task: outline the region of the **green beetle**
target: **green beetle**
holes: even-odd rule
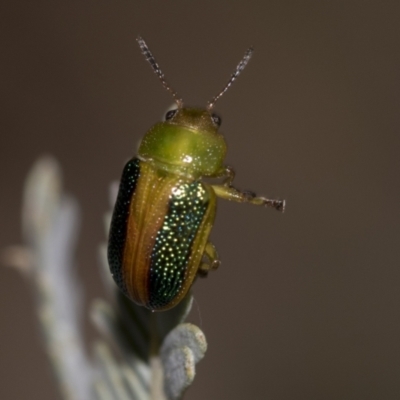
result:
[[[224,94],[246,66],[253,52],[252,48],[248,49],[224,89],[210,101],[205,109],[183,107],[183,101],[169,85],[144,40],[140,36],[137,40],[143,54],[162,83],[174,98],[178,108],[166,112],[165,121],[155,124],[145,135],[138,150],[138,156],[130,160],[124,168],[110,228],[108,251],[108,261],[113,278],[123,293],[136,303],[154,311],[168,310],[178,304],[186,295],[197,276],[206,276],[209,271],[217,268],[220,263],[215,247],[208,239],[215,218],[217,197],[229,200],[273,207],[284,212],[285,200],[261,198],[252,193],[241,191],[232,186],[235,171],[223,164],[227,149],[225,139],[219,131],[221,120],[212,110],[216,101]],[[204,177],[221,179],[221,183],[211,184],[201,181]]]

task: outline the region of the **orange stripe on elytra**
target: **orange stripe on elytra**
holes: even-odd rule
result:
[[[152,180],[151,173],[146,163],[140,162],[140,176],[136,190],[130,206],[130,216],[128,222],[128,231],[135,232],[124,254],[124,267],[125,267],[127,287],[131,297],[137,302],[141,304],[145,304],[147,295],[146,274],[146,265],[143,265],[143,261],[138,253],[141,250],[139,244],[143,235],[143,228],[145,224],[146,215],[147,211],[146,206],[146,201]]]
[[[123,269],[123,276],[125,281],[126,287],[130,297],[136,301],[140,301],[133,292],[132,281],[132,273],[133,265],[131,262],[133,254],[134,254],[136,245],[140,230],[138,224],[137,215],[135,215],[135,205],[137,197],[138,189],[138,184],[131,200],[129,213],[129,217],[127,223],[125,244],[122,263]]]
[[[163,224],[164,218],[168,208],[168,202],[172,187],[177,181],[176,177],[172,176],[160,176],[155,167],[147,163],[141,163],[140,176],[136,190],[130,206],[130,215],[128,220],[127,235],[127,242],[125,246],[123,262],[124,268],[124,275],[126,278],[127,289],[131,297],[140,304],[147,305],[149,297],[148,286],[150,258],[154,246],[157,233]]]

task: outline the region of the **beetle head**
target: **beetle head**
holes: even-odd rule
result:
[[[221,124],[221,118],[212,111],[217,100],[227,91],[243,70],[249,61],[253,53],[253,49],[249,48],[224,87],[207,105],[205,109],[183,107],[183,101],[166,81],[164,75],[144,40],[139,36],[137,40],[143,54],[160,80],[165,89],[171,93],[177,105],[176,110],[170,110],[166,113],[165,121],[157,124],[145,135],[139,148],[139,157],[146,160],[158,162],[160,168],[164,168],[171,172],[184,174],[197,178],[203,176],[217,176],[223,169],[223,164],[226,152],[226,145],[225,140],[218,130]]]

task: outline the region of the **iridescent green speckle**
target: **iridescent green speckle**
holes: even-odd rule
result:
[[[151,255],[149,283],[149,306],[153,308],[162,307],[170,303],[173,299],[180,291],[185,280],[185,276],[192,245],[205,214],[209,203],[209,198],[208,194],[200,182],[193,182],[178,185],[172,189],[167,213],[164,219],[163,224],[156,237],[155,245]]]

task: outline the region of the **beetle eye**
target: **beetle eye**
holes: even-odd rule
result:
[[[212,120],[215,125],[219,127],[220,126],[221,126],[222,121],[220,116],[216,115],[218,114],[213,113],[211,116]]]
[[[172,109],[174,110],[170,110],[166,113],[165,118],[166,121],[170,120],[174,117],[177,112],[177,109]]]

